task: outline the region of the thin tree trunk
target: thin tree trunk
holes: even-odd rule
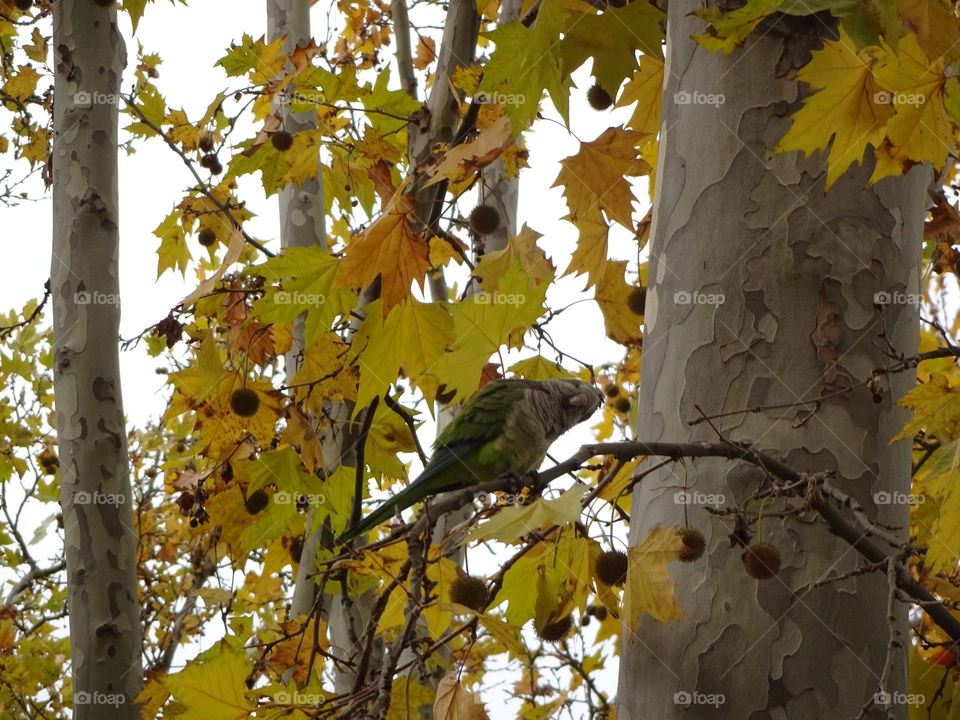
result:
[[[876,292],[918,294],[920,249],[929,167],[915,166],[904,178],[890,178],[868,187],[873,159],[854,166],[827,193],[821,154],[804,161],[797,153],[771,156],[788,126],[801,92],[793,73],[818,45],[816,34],[828,32],[818,20],[790,21],[781,16],[779,31],[758,32],[731,56],[712,54],[689,39],[703,24],[688,13],[702,5],[694,2],[671,2],[637,437],[653,441],[717,440],[706,422],[690,428],[701,409],[730,441],[744,441],[810,472],[833,471],[833,484],[876,513],[882,522],[907,528],[907,505],[875,506],[875,492],[907,493],[910,479],[910,443],[888,441],[901,430],[905,412],[895,403],[915,381],[908,372],[875,398],[861,383],[885,363],[884,343],[909,354],[918,344],[918,304],[893,304],[880,311],[874,307]],[[671,565],[684,618],[668,625],[644,617],[635,633],[624,630],[617,718],[853,718],[880,691],[905,693],[905,611],[899,603],[895,622],[887,624],[888,587],[883,571],[848,578],[796,593],[806,585],[854,570],[859,556],[819,524],[771,515],[778,509],[772,501],[764,508],[769,515],[748,529],[758,540],[777,546],[784,566],[775,577],[761,582],[745,575],[741,547],[729,547],[734,517],[715,517],[676,494],[727,507],[744,502],[765,481],[761,474],[723,461],[699,461],[646,476],[633,495],[630,542],[635,545],[655,525],[689,525],[704,531],[708,551],[701,563]],[[897,659],[884,687],[880,687],[893,630],[900,631]],[[723,98],[711,106],[674,102],[675,92]],[[855,385],[817,407],[810,402],[821,395]],[[907,705],[895,705],[890,717],[906,717]],[[806,22],[806,33],[781,23]],[[781,406],[780,410],[746,412],[748,408]],[[864,717],[887,717],[875,706]]]
[[[118,101],[125,51],[116,23],[116,7],[100,7],[86,0],[59,0],[54,6],[55,95],[53,157],[53,257],[50,277],[53,305],[55,396],[69,601],[74,718],[104,720],[140,718],[133,701],[141,686],[141,639],[136,577],[136,544],[119,368],[118,185],[117,175]]]
[[[282,248],[326,246],[323,175],[319,174],[298,186],[288,185],[280,192],[279,205]],[[298,46],[305,47],[312,38],[309,0],[267,0],[268,33],[271,40],[285,36],[284,53],[292,53]],[[307,527],[291,605],[291,617],[301,617],[318,610],[314,607],[319,591],[313,578],[317,570],[313,560],[317,554],[321,531],[314,523],[313,511],[307,517]],[[333,425],[322,439],[324,465],[329,469],[356,464],[350,417],[352,406],[329,402],[326,409]],[[338,596],[326,596],[318,614],[322,617],[336,616],[339,620],[329,623],[331,643],[344,656],[362,629],[363,608],[370,604],[363,598],[356,598],[347,608]],[[285,356],[285,376],[289,384],[297,371],[304,348],[304,316],[300,315],[294,324],[292,349]],[[316,127],[315,112],[292,113],[289,103],[279,107],[282,128],[291,134]],[[352,673],[337,672],[337,688],[347,692],[353,685]]]

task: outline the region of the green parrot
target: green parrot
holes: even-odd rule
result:
[[[603,397],[597,387],[576,379],[553,379],[538,381],[515,379],[490,381],[465,404],[461,411],[437,437],[433,456],[417,479],[341,535],[338,542],[346,542],[373,529],[399,512],[434,494],[468,487],[496,479],[507,472],[520,475],[537,470],[553,441],[573,426],[589,418],[602,405]]]

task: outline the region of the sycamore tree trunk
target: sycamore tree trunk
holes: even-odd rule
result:
[[[68,580],[74,718],[103,720],[139,718],[139,712],[133,701],[141,686],[141,647],[136,578],[136,544],[119,368],[118,188],[117,183],[118,100],[125,50],[117,25],[115,6],[101,7],[86,0],[60,0],[54,4],[53,42],[55,69],[53,164],[53,252],[51,279],[53,306],[56,421],[61,465],[61,495]]]
[[[689,38],[703,26],[688,14],[701,4],[687,1],[669,3],[667,71],[646,309],[646,326],[637,433],[642,440],[685,441],[718,439],[707,423],[687,425],[703,411],[728,440],[749,442],[804,472],[835,472],[832,482],[884,522],[907,528],[907,505],[877,505],[875,498],[909,491],[910,444],[888,442],[901,430],[905,415],[895,402],[915,381],[904,372],[874,396],[861,383],[886,362],[885,342],[905,353],[916,351],[918,335],[918,269],[929,168],[917,165],[905,176],[866,186],[874,161],[854,166],[826,194],[823,156],[770,155],[800,104],[801,90],[793,74],[830,30],[813,17],[800,30],[782,19],[727,57],[705,51]],[[740,546],[730,547],[734,517],[707,514],[703,504],[725,507],[741,504],[764,480],[758,472],[726,461],[697,461],[646,476],[634,493],[629,541],[634,545],[655,525],[691,525],[706,534],[708,551],[700,563],[670,565],[684,617],[668,626],[645,617],[635,633],[624,630],[617,720],[677,718],[853,718],[879,692],[892,628],[906,638],[905,605],[896,603],[896,622],[887,623],[888,584],[883,572],[868,573],[804,590],[811,583],[849,573],[864,562],[820,523],[769,515],[749,528],[754,540],[775,544],[782,557],[782,571],[762,582],[745,575]],[[896,662],[882,689],[893,694],[906,692],[905,657],[895,651]],[[847,387],[852,389],[813,406],[811,400]],[[891,717],[907,717],[907,705],[895,701]],[[874,307],[877,292],[895,300],[881,309]],[[862,717],[887,717],[875,704]],[[695,96],[710,103],[681,102]]]
[[[280,191],[278,208],[281,232],[280,238],[282,248],[319,246],[326,247],[325,203],[322,171],[297,186],[290,183]],[[268,35],[271,40],[285,37],[283,51],[291,55],[297,47],[306,47],[312,39],[309,0],[267,0]],[[307,516],[307,526],[290,609],[291,617],[305,616],[313,612],[318,590],[313,577],[317,570],[313,560],[316,556],[321,532],[313,523],[312,509]],[[333,470],[342,464],[354,464],[342,430],[345,425],[334,428],[323,436],[324,463]],[[276,107],[281,120],[281,129],[292,134],[316,128],[316,111],[294,113],[291,109],[290,97]],[[298,370],[304,348],[304,316],[300,315],[294,323],[292,348],[285,356],[284,366],[286,382],[290,383]],[[331,624],[331,634],[337,646],[349,643],[346,622]],[[351,409],[340,404],[330,403],[330,416],[347,420]],[[327,597],[322,614],[327,615],[336,599]],[[316,432],[318,425],[315,418],[310,418]],[[347,686],[353,681],[351,676],[344,681]],[[285,677],[289,681],[292,670]]]

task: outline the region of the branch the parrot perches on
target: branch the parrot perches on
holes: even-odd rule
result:
[[[507,473],[520,475],[534,471],[539,467],[553,441],[575,425],[589,418],[603,403],[603,395],[595,386],[576,379],[553,379],[541,381],[507,379],[490,382],[468,401],[461,411],[437,437],[433,456],[417,479],[341,535],[339,542],[346,542],[375,528],[398,512],[430,496],[443,492],[466,488],[495,479]]]

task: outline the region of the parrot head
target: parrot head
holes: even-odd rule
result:
[[[549,379],[538,383],[543,391],[557,401],[556,406],[559,411],[559,415],[548,431],[548,436],[554,439],[570,428],[588,419],[603,403],[604,397],[601,391],[594,386],[578,379]]]

